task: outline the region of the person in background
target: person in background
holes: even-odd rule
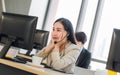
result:
[[[84,48],[84,44],[86,43],[87,39],[87,37],[85,33],[83,32],[77,32],[75,33],[76,41],[78,46],[81,47],[82,50],[77,60],[76,65],[77,66],[84,68],[89,68],[89,66],[91,58],[91,54],[88,50]]]
[[[72,24],[68,19],[64,18],[60,18],[56,20],[53,25],[53,29],[51,33],[51,39],[50,43],[36,54],[36,56],[42,57],[43,59],[42,63],[43,63],[52,68],[53,69],[67,73],[74,73],[75,64],[79,55],[81,52],[79,46],[76,45],[74,33],[73,29]]]

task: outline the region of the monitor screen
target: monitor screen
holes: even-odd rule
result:
[[[5,47],[4,51],[0,52],[0,57],[3,57],[7,50],[7,48],[8,50],[10,46],[14,46],[16,47],[25,49],[31,51],[33,47],[34,36],[35,34],[36,26],[38,17],[34,16],[31,16],[19,14],[12,13],[2,12],[2,19],[0,25],[0,42],[4,44],[6,44],[4,45],[8,47]]]
[[[115,71],[120,72],[120,29],[114,29],[113,31],[112,38],[111,42],[110,49],[107,62],[106,67],[107,69]]]

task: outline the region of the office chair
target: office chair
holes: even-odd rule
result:
[[[47,43],[49,35],[49,31],[44,30],[40,30],[36,29],[36,31],[35,35],[33,48],[37,50],[40,50],[47,45]]]
[[[84,48],[83,48],[76,62],[76,66],[88,69],[89,67],[90,62],[91,58],[91,53],[87,50]]]

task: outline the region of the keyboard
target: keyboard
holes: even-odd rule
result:
[[[14,57],[14,58],[11,59],[12,61],[25,64],[27,61],[19,59],[19,58]]]
[[[11,59],[12,61],[25,64],[27,61],[31,62],[31,60],[18,56],[15,57]]]

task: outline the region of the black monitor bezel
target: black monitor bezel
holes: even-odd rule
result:
[[[9,17],[11,18],[10,16],[11,16],[15,18],[15,17],[18,17],[24,19],[25,18],[25,19],[30,19],[31,24],[28,24],[28,26],[27,26],[28,28],[26,28],[27,30],[26,31],[28,31],[28,33],[26,32],[26,35],[25,35],[26,37],[23,38],[22,36],[22,39],[24,39],[24,43],[23,40],[21,40],[23,43],[20,44],[20,42],[18,43],[18,40],[20,41],[21,37],[18,36],[16,37],[16,36],[14,37],[14,32],[13,35],[11,34],[9,35],[9,32],[6,33],[6,32],[5,32],[2,30],[2,27],[0,27],[0,34],[3,38],[5,38],[6,40],[2,41],[0,40],[1,43],[6,44],[6,42],[8,42],[9,40],[8,38],[12,38],[12,43],[11,43],[11,46],[18,47],[18,48],[22,48],[28,50],[28,52],[32,51],[32,48],[33,48],[33,42],[34,42],[35,30],[36,30],[37,20],[38,20],[38,17],[35,16],[30,16],[30,15],[16,14],[16,13],[8,13],[8,12],[2,12],[2,20],[1,20],[1,23],[0,26],[5,24],[4,19],[5,17],[9,16],[8,19]],[[17,38],[20,38],[20,39],[17,39]],[[15,21],[12,21],[15,22]],[[13,24],[15,24],[13,23]],[[6,41],[6,40],[8,40]],[[15,20],[15,19],[14,19]],[[29,21],[29,20],[28,20]],[[26,22],[26,21],[25,21]],[[12,23],[11,23],[12,24]],[[18,44],[18,45],[17,45]],[[20,44],[20,45],[19,44]]]
[[[110,49],[107,61],[106,65],[106,69],[111,70],[118,72],[120,72],[120,55],[119,57],[120,53],[119,55],[120,51],[120,29],[118,29],[114,28],[113,30],[111,42]]]

